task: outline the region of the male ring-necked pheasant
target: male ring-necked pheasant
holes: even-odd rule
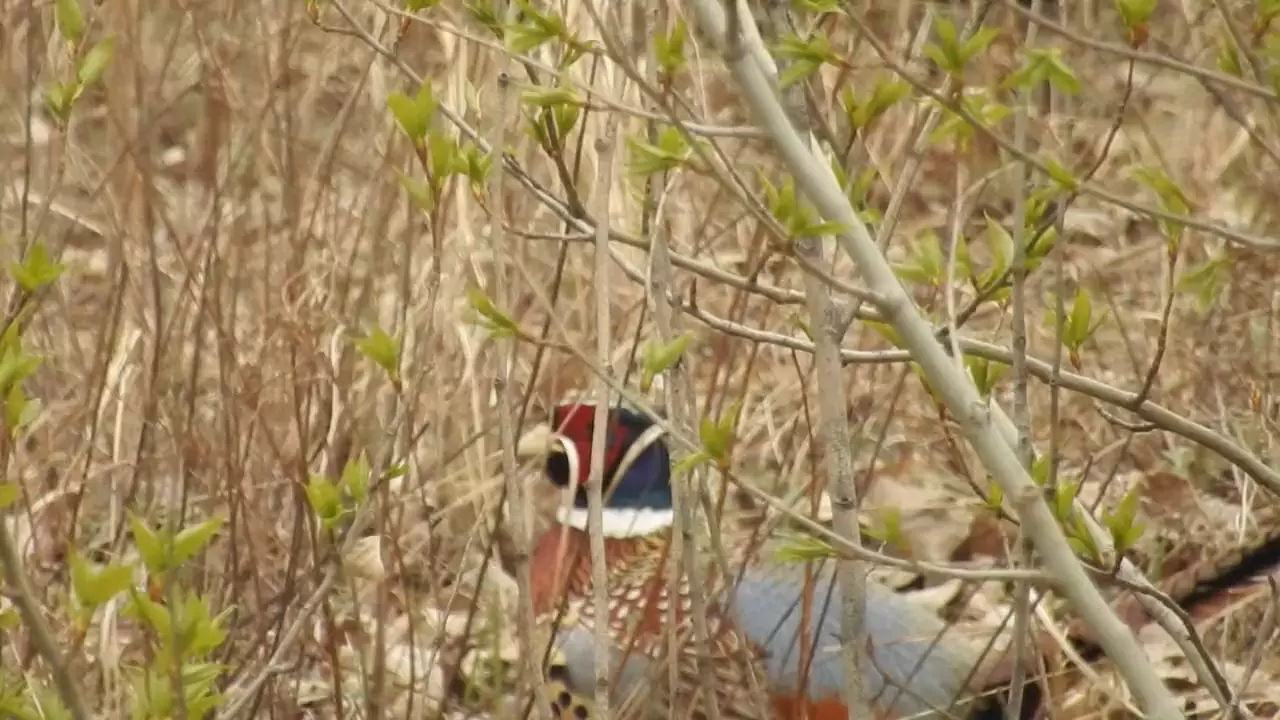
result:
[[[807,584],[805,563],[780,562],[765,550],[732,559],[728,578],[709,560],[699,560],[699,583],[706,593],[718,708],[722,717],[758,720],[846,720],[840,654],[840,590],[830,561],[811,561]],[[673,706],[680,717],[705,717],[693,640],[684,641],[676,664],[679,681],[674,692],[659,691],[668,676],[666,658],[669,604],[677,601],[678,633],[688,639],[690,591],[687,577],[673,593],[666,561],[674,523],[670,458],[661,429],[644,416],[624,408],[611,408],[606,444],[603,531],[606,545],[613,675],[611,702],[623,704],[663,714]],[[535,613],[544,618],[565,608],[565,619],[557,637],[564,662],[559,680],[582,697],[589,697],[595,684],[592,587],[585,485],[589,473],[594,407],[577,404],[556,407],[551,424],[538,426],[521,437],[518,452],[523,457],[545,457],[545,476],[573,498],[560,507],[555,524],[537,539],[531,557]],[[975,646],[953,633],[943,633],[943,621],[882,585],[868,581],[865,621],[867,640],[862,666],[876,720],[916,717],[964,717],[958,705],[979,655]]]

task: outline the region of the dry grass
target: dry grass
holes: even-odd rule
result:
[[[143,658],[145,641],[132,622],[110,615],[78,638],[62,611],[70,547],[103,559],[129,552],[126,511],[149,518],[227,516],[229,525],[187,580],[231,614],[224,661],[238,679],[259,675],[281,641],[285,649],[254,713],[267,718],[334,714],[334,680],[341,678],[344,712],[360,711],[359,662],[375,638],[370,612],[387,618],[393,684],[409,666],[401,641],[458,632],[457,617],[406,621],[406,608],[466,610],[477,596],[510,596],[500,577],[474,589],[500,506],[493,340],[467,320],[466,288],[491,283],[497,266],[513,278],[511,314],[531,332],[550,322],[549,340],[590,355],[593,346],[590,242],[509,177],[510,255],[494,263],[489,209],[459,180],[430,217],[413,207],[396,174],[423,175],[386,109],[387,94],[414,88],[399,68],[360,39],[312,25],[299,3],[209,3],[105,3],[91,11],[90,36],[118,35],[117,53],[101,86],[84,96],[68,129],[57,128],[38,104],[26,133],[24,101],[71,68],[47,6],[8,2],[0,19],[5,183],[0,221],[6,267],[32,238],[43,238],[71,268],[26,325],[27,342],[48,358],[29,385],[45,412],[9,455],[6,476],[22,483],[23,499],[11,521],[29,573],[92,708],[123,717],[129,694],[120,669]],[[1128,61],[1042,32],[1083,80],[1086,92],[1032,125],[1033,142],[1075,168],[1092,165],[1124,112],[1092,183],[1131,201],[1155,207],[1156,197],[1134,180],[1134,167],[1158,166],[1187,193],[1197,218],[1259,235],[1275,232],[1275,168],[1276,115],[1257,100],[1168,69]],[[1136,434],[1105,418],[1096,399],[1064,391],[1058,422],[1049,423],[1049,386],[1031,382],[1032,437],[1043,451],[1056,433],[1063,475],[1085,479],[1085,494],[1115,497],[1144,482],[1144,512],[1152,526],[1139,557],[1171,559],[1165,572],[1276,529],[1275,501],[1220,458],[1160,428]],[[1192,229],[1181,244],[1176,274],[1221,253],[1230,265],[1224,288],[1207,308],[1183,292],[1174,301],[1154,401],[1229,436],[1273,466],[1280,457],[1274,437],[1279,256]],[[868,505],[901,508],[915,556],[941,561],[982,556],[1000,543],[971,488],[984,474],[904,364],[850,365],[846,393]],[[1085,196],[1066,215],[1062,262],[1068,288],[1086,287],[1111,316],[1081,354],[1080,375],[1136,391],[1156,351],[1169,266],[1159,226],[1150,216]],[[773,492],[791,493],[823,472],[813,458],[809,421],[814,392],[809,355],[732,336],[686,317],[699,340],[689,361],[705,416],[740,402],[738,472]],[[681,172],[666,190],[663,222],[676,252],[723,273],[749,277],[797,300],[783,303],[677,267],[677,287],[701,312],[798,339],[800,269],[774,253],[760,225],[713,176]],[[490,37],[451,2],[400,28],[375,3],[341,5],[406,67],[430,80],[439,100],[490,141],[506,122],[491,100],[502,63]],[[380,492],[373,507],[384,581],[341,584],[319,607],[305,605],[327,569],[301,489],[312,474],[334,475],[361,453],[379,467],[407,461],[407,476]],[[982,213],[1007,222],[1018,188],[990,142],[964,154],[940,147],[927,153],[888,252],[895,258],[927,230],[946,240],[958,212],[977,259],[984,257]],[[616,245],[612,376],[636,384],[634,338],[648,339],[652,320],[641,283],[648,261],[642,249]],[[511,382],[535,415],[590,383],[588,368],[571,353],[522,343]],[[1185,18],[1180,4],[1163,4],[1152,50],[1210,69],[1225,25],[1211,9]],[[707,125],[750,125],[712,51],[702,46],[677,88]],[[889,179],[899,176],[923,103],[906,102],[877,124],[851,158],[869,158]],[[1255,640],[1236,626],[1257,622],[1267,595],[1255,587],[1209,630],[1211,653],[1240,663]],[[815,101],[826,108],[846,85],[860,94],[888,73],[867,43],[840,38],[856,71],[825,70]],[[591,112],[576,130],[564,159],[587,208],[604,188],[592,187],[603,112]],[[376,326],[403,337],[403,385],[395,388],[349,341]],[[865,18],[883,43],[902,49],[923,16],[923,3],[873,3]],[[1020,37],[1007,10],[996,8],[989,22],[1005,32],[974,71],[973,83],[994,82],[1017,63]],[[610,61],[587,58],[565,74],[624,108],[642,107],[635,86],[613,87]],[[754,188],[757,169],[779,180],[767,145],[759,140],[719,138],[717,145]],[[1030,354],[1051,360],[1055,337],[1040,320],[1053,277],[1047,268],[1031,278]],[[639,236],[642,186],[619,170],[612,192],[612,227]],[[523,139],[515,152],[522,169],[558,198],[567,195],[547,154]],[[969,336],[1009,346],[1009,314],[991,306],[965,325]],[[47,669],[16,634],[0,645],[4,666],[43,679]],[[885,348],[874,330],[855,322],[843,345],[860,351]],[[1061,717],[1086,717],[1108,701],[1066,695]],[[584,40],[598,37],[584,9],[571,2],[567,22]],[[1111,12],[1099,12],[1089,38],[1120,43]],[[942,296],[922,290],[916,296],[938,322],[949,312]],[[988,621],[1004,589],[990,588],[977,620]],[[323,25],[349,28],[337,6],[324,7]],[[830,273],[852,283],[858,274],[842,256]],[[873,185],[869,201],[883,208],[893,183]],[[628,113],[622,137],[641,131],[642,121]],[[1011,409],[1011,374],[997,395]],[[846,133],[835,109],[820,115]],[[1232,118],[1248,115],[1255,140]],[[419,646],[418,671],[435,661]]]

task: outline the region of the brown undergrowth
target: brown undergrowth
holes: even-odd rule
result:
[[[508,256],[493,257],[488,198],[457,178],[430,215],[413,205],[397,178],[423,172],[386,109],[388,94],[415,91],[404,68],[429,80],[437,99],[489,140],[521,130],[493,104],[497,73],[506,68],[491,36],[452,1],[405,21],[376,2],[323,3],[314,23],[299,3],[104,4],[93,10],[90,32],[122,38],[102,84],[83,98],[69,127],[59,128],[37,102],[27,125],[26,101],[67,67],[49,8],[9,2],[0,21],[5,183],[0,220],[4,265],[17,259],[18,239],[42,237],[70,267],[29,323],[28,341],[47,357],[29,390],[45,407],[10,463],[23,495],[12,521],[28,573],[91,703],[113,718],[128,706],[119,673],[144,650],[129,622],[103,617],[79,637],[62,614],[69,547],[102,558],[129,551],[126,511],[154,519],[225,514],[229,522],[192,577],[198,588],[232,611],[223,661],[235,682],[270,675],[252,711],[264,717],[363,712],[374,645],[383,642],[391,710],[435,709],[446,695],[457,713],[494,711],[448,682],[457,662],[475,677],[490,656],[514,660],[512,580],[495,572],[504,546],[493,352],[498,342],[471,321],[466,289],[489,284],[497,266],[512,278],[510,316],[549,346],[518,342],[512,380],[525,428],[556,401],[587,391],[591,350],[594,346],[591,242],[513,177],[507,177]],[[1274,467],[1280,254],[1188,229],[1172,263],[1161,225],[1151,215],[1084,193],[1066,211],[1058,247],[1066,297],[1083,287],[1106,319],[1066,371],[1133,393],[1163,348],[1149,399],[1218,433]],[[801,272],[714,172],[679,172],[664,191],[662,224],[683,259],[674,281],[696,340],[687,359],[703,416],[739,409],[735,472],[811,513],[804,486],[823,475],[809,427],[814,391],[810,355],[726,328],[726,323],[803,342]],[[1111,194],[1150,209],[1159,199],[1135,177],[1135,168],[1157,167],[1181,188],[1196,219],[1262,236],[1275,232],[1275,114],[1250,95],[1041,30],[1039,43],[1059,48],[1085,90],[1030,120],[1031,142]],[[1215,452],[1069,387],[1051,424],[1049,383],[1031,379],[1031,439],[1043,452],[1056,443],[1060,476],[1083,481],[1082,497],[1113,503],[1139,485],[1147,531],[1134,556],[1155,580],[1280,530],[1275,498]],[[903,362],[849,364],[844,378],[868,523],[895,507],[913,556],[930,561],[1001,559],[1011,525],[993,520],[974,491],[986,473]],[[1018,188],[1006,154],[987,138],[962,151],[940,141],[925,153],[886,252],[898,262],[932,232],[944,250],[958,222],[979,265],[991,257],[986,218],[1008,226]],[[607,112],[624,113],[624,136],[642,131],[636,88],[616,86],[610,60],[589,56],[565,75],[602,95],[566,140],[560,167],[530,141],[510,139],[519,167],[554,196],[593,203],[597,140]],[[308,603],[330,563],[301,489],[315,473],[335,476],[362,454],[380,468],[405,462],[405,475],[375,492],[369,536],[348,559],[350,573],[317,603]],[[615,242],[611,375],[637,387],[638,340],[651,338],[653,315],[642,286],[649,262],[643,248]],[[1253,632],[1273,598],[1255,575],[1201,607],[1207,650],[1239,677],[1259,639]],[[927,102],[916,92],[870,127],[846,159],[880,173],[866,194],[869,207],[885,207]],[[701,124],[743,129],[753,125],[711,49],[689,37],[690,65],[674,84]],[[839,91],[865,92],[891,69],[846,23],[832,41],[849,65],[822,69],[809,100],[839,132]],[[1190,19],[1170,5],[1152,25],[1150,51],[1210,70],[1226,26],[1216,14]],[[862,21],[899,59],[925,17],[964,16],[962,7],[874,2]],[[987,21],[1003,33],[972,69],[971,87],[993,87],[1019,64],[1023,31],[998,3]],[[769,144],[745,130],[712,139],[757,195],[760,175],[781,182]],[[1110,674],[1056,687],[1057,717],[1115,716],[1126,696],[1106,694]],[[1055,335],[1043,316],[1057,258],[1030,276],[1029,355],[1053,363]],[[609,220],[615,230],[640,238],[642,183],[618,168]],[[392,383],[352,345],[375,326],[401,337],[400,383]],[[962,327],[968,338],[1010,347],[1009,309],[986,303]],[[956,615],[987,632],[1009,606],[1008,588],[987,585]],[[976,295],[912,287],[916,299],[939,325]],[[1152,635],[1153,658],[1192,702],[1208,702],[1181,663]],[[1122,45],[1112,13],[1062,21],[1091,40]],[[854,321],[842,345],[860,352],[891,349],[871,326]],[[36,677],[46,672],[18,633],[0,649]],[[580,38],[599,37],[580,3],[559,8]],[[943,605],[969,593],[957,583],[934,582],[925,601]],[[1209,290],[1185,279],[1217,257],[1224,266]],[[479,656],[447,643],[467,626],[485,640]],[[550,82],[545,66],[511,77],[519,90]],[[1254,678],[1257,713],[1275,712],[1277,698]],[[827,272],[856,286],[858,273],[842,255]],[[930,89],[943,81],[918,60],[908,67]],[[1014,405],[1011,373],[994,393],[1006,410]],[[539,489],[536,530],[555,499]],[[1272,653],[1257,677],[1280,673]]]

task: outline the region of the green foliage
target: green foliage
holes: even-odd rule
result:
[[[161,575],[175,570],[205,548],[221,527],[226,518],[216,516],[208,519],[192,527],[181,529],[175,534],[164,528],[154,529],[145,521],[130,512],[130,521],[135,543],[147,569],[154,575]]]
[[[7,678],[0,674],[0,717],[18,720],[72,720],[73,717],[55,690],[42,684],[38,678],[28,675],[18,682],[9,682]]]
[[[1060,189],[1073,192],[1079,188],[1080,182],[1069,169],[1054,157],[1044,154],[1040,158],[1046,173]]]
[[[77,66],[75,79],[68,81],[56,81],[46,89],[44,97],[46,105],[52,115],[64,126],[69,122],[75,102],[82,96],[83,92],[98,80],[112,56],[114,49],[114,38],[108,38],[93,48]]]
[[[567,32],[563,18],[553,12],[544,12],[534,7],[526,0],[516,0],[515,4],[519,11],[519,20],[506,26],[507,38],[513,51],[520,53],[526,53],[546,43],[565,37]]]
[[[937,42],[927,44],[923,52],[943,71],[958,78],[972,59],[980,53],[984,52],[999,35],[999,29],[991,27],[982,27],[969,38],[961,40],[958,35],[958,31],[954,23],[946,17],[940,16],[935,19]]]
[[[1155,194],[1161,208],[1168,213],[1178,215],[1190,215],[1190,202],[1188,198],[1167,174],[1159,168],[1148,166],[1134,169],[1135,179]],[[1162,218],[1158,221],[1166,237],[1170,256],[1174,254],[1185,227],[1182,223]]]
[[[562,87],[555,87],[546,89],[527,91],[524,95],[525,114],[528,122],[524,132],[545,147],[554,147],[575,128],[581,116],[581,111],[584,101],[574,90]]]
[[[401,93],[392,93],[387,100],[388,108],[403,132],[416,146],[421,145],[427,133],[439,105],[430,86],[424,84],[412,98]]]
[[[970,376],[981,395],[985,398],[989,397],[1000,380],[1007,372],[1009,366],[998,363],[993,363],[986,359],[971,355],[965,355],[965,364]]]
[[[1141,26],[1145,26],[1158,5],[1158,0],[1116,0],[1116,6],[1126,29],[1132,31]]]
[[[304,489],[308,504],[313,513],[319,518],[326,531],[332,532],[341,521],[346,512],[342,502],[341,491],[338,485],[323,475],[313,475]]]
[[[945,283],[947,271],[946,263],[938,237],[931,231],[925,231],[920,236],[909,241],[909,246],[906,262],[894,263],[892,267],[897,277],[901,280],[933,287],[940,287]],[[897,345],[895,332],[893,343]]]
[[[1189,293],[1195,299],[1197,312],[1203,315],[1213,307],[1231,280],[1231,262],[1225,253],[1215,253],[1203,262],[1188,268],[1179,278],[1177,286],[1178,291]]]
[[[638,136],[630,136],[626,140],[630,156],[628,163],[628,171],[633,175],[642,176],[667,172],[690,165],[694,157],[694,150],[683,133],[676,127],[666,127],[657,134],[656,143],[650,143]]]
[[[798,196],[794,180],[789,176],[785,179],[780,187],[774,186],[763,175],[761,179],[766,195],[766,207],[784,228],[791,239],[818,237],[837,234],[844,229],[840,223],[821,221],[810,205]]]
[[[498,0],[464,0],[463,9],[473,22],[482,27],[487,29],[500,39],[505,39],[505,34],[501,14],[506,5]]]
[[[703,418],[699,426],[700,449],[681,460],[673,469],[676,474],[684,473],[705,462],[714,462],[721,470],[730,467],[732,460],[732,452],[736,442],[736,424],[740,403],[736,402],[727,408],[721,419]]]
[[[860,97],[856,95],[851,87],[846,87],[840,94],[841,105],[848,119],[851,128],[855,130],[865,130],[876,120],[887,111],[909,97],[912,87],[905,81],[894,76],[877,82],[865,96]]]
[[[469,311],[465,319],[470,323],[487,329],[494,339],[524,337],[524,333],[515,320],[497,308],[483,290],[477,287],[471,287],[467,292]]]
[[[826,541],[810,533],[786,532],[780,531],[776,533],[780,540],[776,547],[775,558],[779,563],[801,563],[838,557],[836,550]]]
[[[1109,311],[1105,311],[1095,320],[1093,316],[1091,296],[1084,288],[1078,288],[1075,296],[1064,318],[1060,318],[1056,309],[1056,304],[1051,297],[1046,300],[1045,322],[1047,326],[1061,332],[1063,346],[1069,351],[1069,360],[1078,371],[1081,366],[1079,350],[1094,334],[1098,328],[1107,318]]]
[[[995,126],[1011,113],[1010,107],[990,99],[986,91],[969,93],[960,97],[959,104],[964,113],[959,113],[942,104],[943,119],[930,135],[930,143],[935,144],[953,143],[958,150],[967,151],[977,131],[969,118],[973,118],[980,125],[989,129]]]
[[[310,509],[317,517],[326,533],[334,533],[345,519],[367,504],[375,486],[404,475],[407,471],[407,463],[401,463],[391,466],[374,478],[371,465],[366,455],[362,453],[348,460],[336,482],[331,478],[318,474],[312,474],[303,489]]]
[[[10,274],[24,292],[34,293],[55,282],[66,269],[66,265],[53,261],[49,256],[47,248],[44,242],[38,240],[31,245],[21,263],[14,263],[10,265]]]
[[[1145,531],[1146,525],[1136,519],[1140,501],[1140,486],[1136,485],[1128,491],[1115,510],[1104,512],[1102,520],[1105,527],[1109,530],[1117,555],[1122,555],[1135,546]]]
[[[686,39],[688,32],[684,17],[680,15],[669,33],[659,33],[654,36],[655,55],[662,73],[668,76],[673,76],[684,68],[687,63],[685,52]]]
[[[357,457],[348,461],[342,472],[340,483],[342,487],[352,498],[358,504],[362,504],[367,500],[368,496],[371,478],[371,469],[367,457],[362,453]]]
[[[1223,30],[1220,34],[1218,42],[1218,51],[1216,57],[1216,66],[1225,73],[1238,78],[1243,76],[1242,68],[1239,51],[1235,43],[1227,31]]]
[[[55,0],[55,15],[59,31],[74,53],[74,48],[82,38],[86,28],[86,21],[78,0]]]
[[[398,382],[399,376],[398,372],[401,350],[401,341],[398,336],[394,337],[381,328],[375,326],[368,334],[353,341],[353,345],[358,352],[381,368],[392,382]]]
[[[683,358],[694,338],[693,333],[686,332],[666,343],[648,342],[645,346],[643,352],[643,363],[640,387],[643,392],[648,392],[652,385],[654,378],[672,368]]]
[[[782,37],[772,48],[774,55],[785,67],[779,75],[778,82],[780,89],[786,89],[803,80],[818,70],[825,64],[838,64],[839,58],[824,35],[815,35],[807,39],[803,39],[793,33]]]
[[[731,454],[736,441],[736,425],[740,402],[735,402],[728,407],[722,417],[717,419],[703,418],[699,427],[699,437],[703,448],[711,458],[715,460],[723,467],[728,467]]]
[[[900,509],[892,507],[885,507],[869,511],[871,523],[864,523],[860,525],[863,534],[899,551],[909,554],[912,549],[903,529]]]
[[[4,417],[9,434],[14,437],[38,417],[42,405],[38,399],[28,397],[23,387],[26,379],[35,373],[43,362],[43,358],[27,352],[23,345],[20,323],[16,318],[0,337],[0,394],[5,398]]]
[[[167,670],[153,665],[144,669],[134,668],[129,671],[129,681],[133,691],[130,713],[133,720],[165,720],[177,716],[178,705],[173,694],[173,686]],[[181,666],[180,682],[183,693],[182,706],[186,709],[186,717],[196,720],[209,717],[211,713],[223,700],[223,695],[216,690],[216,681],[228,668],[224,665],[209,663],[194,663]]]
[[[19,498],[21,494],[21,487],[16,483],[9,482],[5,483],[0,483],[0,512],[13,505]]]
[[[72,551],[70,559],[72,591],[79,606],[90,613],[129,588],[133,581],[133,568],[122,562],[114,562],[103,565],[98,565],[87,560],[77,551]]]
[[[563,18],[554,12],[535,8],[528,0],[516,0],[515,4],[519,11],[517,20],[505,26],[504,38],[509,44],[512,51],[522,54],[554,41],[564,50],[565,54],[561,63],[563,67],[574,62],[590,49],[588,45],[570,32]]]
[[[75,103],[83,94],[85,90],[97,84],[110,63],[114,53],[115,36],[107,36],[85,50],[85,44],[89,23],[80,0],[55,0],[55,16],[60,34],[66,45],[66,49],[74,64],[74,76],[67,78],[55,79],[43,91],[44,101],[52,116],[57,119],[60,125],[65,127],[70,120]]]
[[[1005,80],[1004,87],[1028,91],[1047,83],[1059,92],[1070,95],[1078,95],[1082,89],[1081,81],[1062,58],[1061,48],[1031,48],[1026,50],[1022,65]]]

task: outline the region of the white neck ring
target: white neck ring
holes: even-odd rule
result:
[[[604,508],[602,514],[602,529],[604,537],[621,538],[645,536],[671,527],[674,523],[674,509],[638,508]],[[588,509],[569,506],[562,506],[557,509],[556,517],[560,523],[588,533]]]

